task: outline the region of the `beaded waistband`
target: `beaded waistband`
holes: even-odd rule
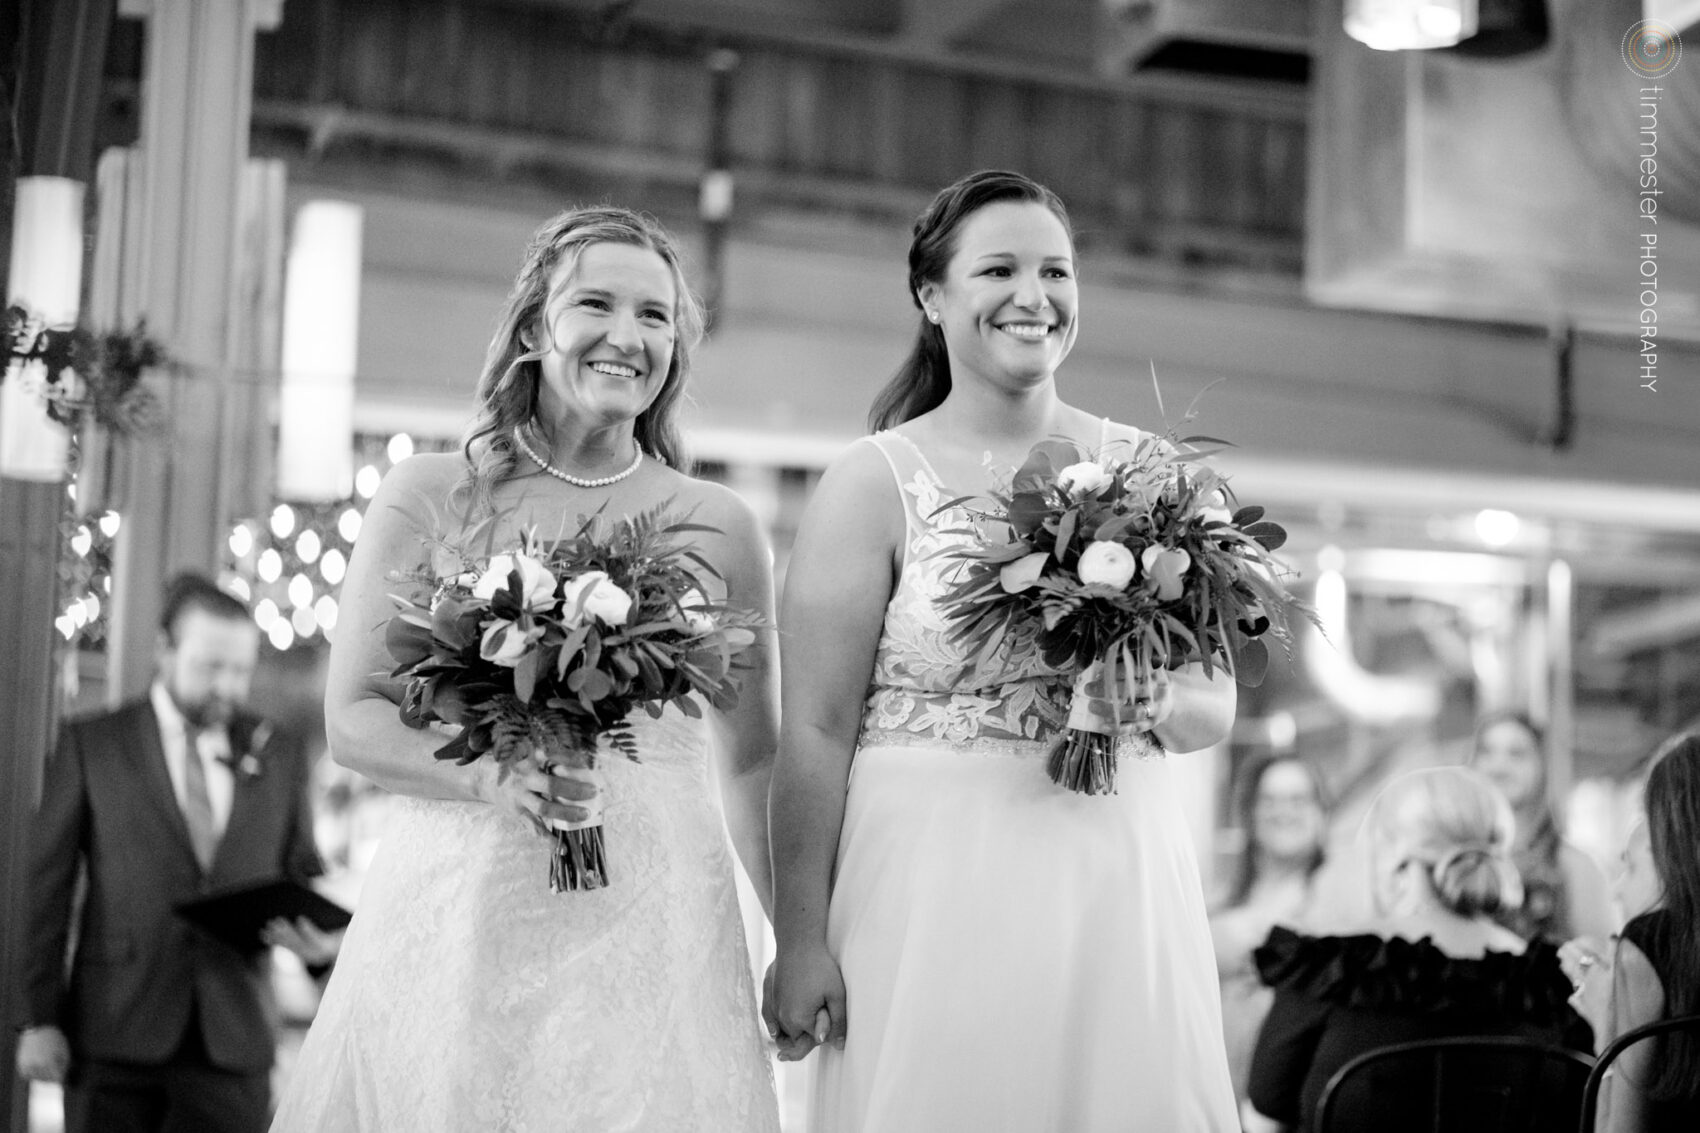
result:
[[[1053,739],[1036,740],[983,735],[970,739],[953,741],[938,738],[928,733],[914,733],[889,729],[869,728],[863,730],[858,740],[858,749],[882,747],[921,748],[991,756],[1026,758],[1045,758],[1055,743]],[[1115,744],[1118,757],[1144,760],[1165,758],[1167,752],[1147,732],[1119,738]]]

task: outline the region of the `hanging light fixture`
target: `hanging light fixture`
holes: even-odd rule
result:
[[[330,501],[348,497],[352,484],[352,425],[357,348],[363,212],[359,206],[346,202],[322,200],[305,203],[297,215],[289,254],[285,287],[276,492],[282,498],[303,501]]]
[[[78,318],[83,251],[82,238],[84,185],[76,180],[46,176],[25,176],[16,181],[8,300],[21,305],[48,327],[70,327]],[[0,386],[0,475],[29,481],[56,482],[65,478],[69,441],[68,429],[48,415],[44,398],[47,371],[41,361],[13,365]]]
[[[1345,31],[1355,39],[1376,50],[1434,49],[1451,47],[1475,34],[1478,26],[1478,0],[1346,0],[1344,18]]]

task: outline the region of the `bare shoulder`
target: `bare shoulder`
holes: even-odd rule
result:
[[[384,477],[373,505],[402,503],[409,496],[423,495],[434,502],[446,500],[466,474],[467,466],[464,457],[457,453],[423,453],[410,456],[393,466]]]
[[[689,512],[692,521],[716,528],[727,537],[741,540],[764,539],[763,526],[750,503],[740,494],[723,484],[674,472],[676,483],[670,488],[670,497],[676,505],[670,509],[682,515]]]
[[[848,444],[826,467],[817,490],[836,496],[847,496],[874,499],[895,497],[896,490],[892,468],[889,460],[872,437],[862,437]]]

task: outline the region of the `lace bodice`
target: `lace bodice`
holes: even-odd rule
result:
[[[969,542],[969,537],[948,532],[969,525],[971,516],[961,507],[938,513],[939,506],[951,498],[921,450],[905,436],[889,430],[865,439],[881,451],[893,471],[904,506],[907,538],[901,571],[886,611],[862,723],[864,742],[873,734],[884,742],[903,737],[921,737],[955,744],[982,739],[1049,740],[1062,728],[1067,718],[1068,678],[1045,663],[1031,634],[1009,633],[989,659],[978,660],[951,638],[952,623],[939,602],[960,562],[948,552]]]

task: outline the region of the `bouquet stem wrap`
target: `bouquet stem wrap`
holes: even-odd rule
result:
[[[1092,701],[1114,699],[1104,694],[1104,664],[1095,660],[1075,677],[1067,728],[1063,737],[1050,752],[1047,769],[1052,781],[1071,790],[1089,795],[1116,793],[1117,756],[1115,750],[1116,737],[1124,730],[1115,719],[1092,712]]]
[[[595,798],[574,804],[588,811],[586,819],[574,822],[555,820],[549,824],[553,834],[553,848],[550,867],[550,890],[555,893],[600,889],[610,885],[602,817],[601,776],[596,770],[597,755],[594,749],[575,749],[554,760],[541,747],[533,754],[542,769],[553,775],[576,771],[567,777],[596,785],[600,791]]]

